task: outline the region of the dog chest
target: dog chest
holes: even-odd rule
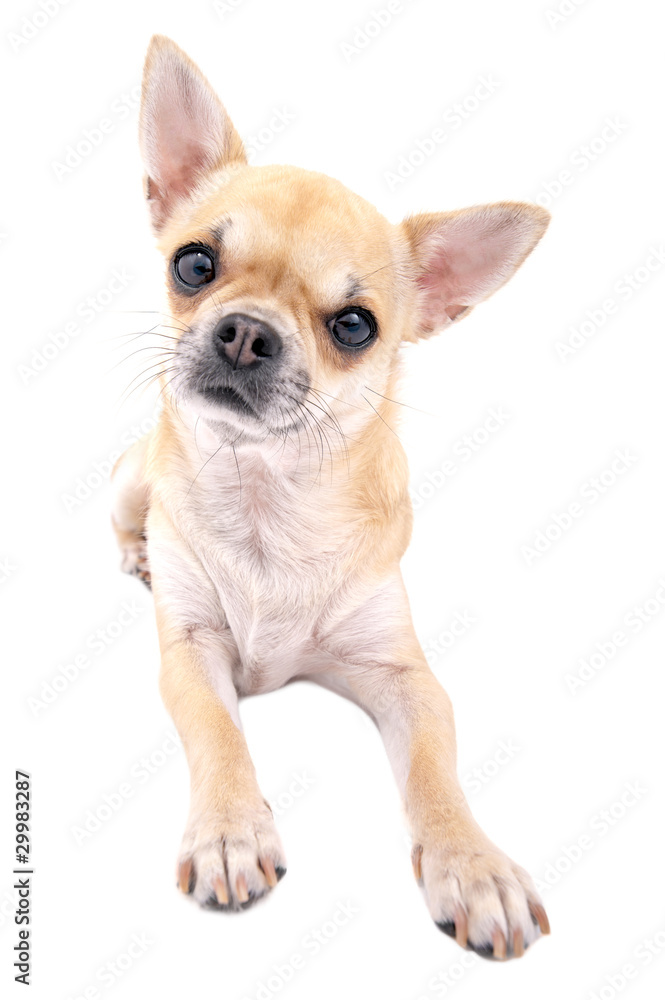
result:
[[[216,470],[200,477],[188,500],[188,509],[183,521],[189,541],[214,586],[238,648],[242,686],[250,690],[263,690],[283,684],[317,656],[313,636],[333,592],[339,587],[346,537],[327,515],[324,492],[304,488],[292,478],[245,464],[233,478],[220,477]]]

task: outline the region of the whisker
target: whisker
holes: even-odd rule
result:
[[[384,270],[388,268],[393,268],[397,266],[395,262],[390,262],[364,275],[359,276],[358,280],[360,284],[361,283],[368,278],[379,272]]]
[[[108,339],[116,341],[119,340],[124,340],[128,338],[135,338],[135,337],[151,335],[156,332],[158,332],[159,322],[152,327],[144,331],[134,331],[122,334],[117,334]]]
[[[310,437],[310,414],[305,410],[300,401],[296,400],[296,404],[300,410],[304,420],[303,426],[307,437],[308,445],[307,451],[308,463],[308,477],[311,477],[311,460],[312,446],[311,448],[312,441]],[[314,443],[316,447],[316,441]]]
[[[137,385],[128,391],[126,390],[121,400],[122,404],[126,403],[129,398],[143,386],[146,385],[146,389],[143,391],[147,391],[147,387],[152,384],[157,382],[162,375],[163,375],[178,371],[175,367],[163,371],[159,371],[149,376]]]
[[[325,392],[316,386],[309,386],[302,383],[295,383],[299,387],[305,389],[313,389],[319,393],[345,405],[347,405],[360,410],[364,412],[364,408],[362,407]]]
[[[347,443],[348,437],[344,432],[337,417],[328,406],[325,405],[325,401],[319,404],[313,400],[310,400],[311,403],[321,409],[333,422],[333,426],[331,429],[336,431],[340,437],[343,443],[347,462],[348,471],[350,472],[349,457],[349,452]],[[316,392],[318,390],[312,390]]]
[[[298,444],[298,455],[295,472],[297,476],[300,462],[302,449],[302,441],[300,433],[300,426],[296,425],[296,427],[286,428],[284,434],[284,442],[280,455],[280,459],[283,454],[290,436],[291,430],[295,429],[297,432],[296,436]],[[285,413],[292,419],[293,417],[293,412],[289,409],[280,405],[280,412]],[[289,398],[294,399],[296,398],[289,395]]]
[[[169,324],[161,323],[160,325],[165,329],[177,330],[184,333],[187,332],[192,332],[192,327],[188,325],[181,327],[176,326]]]
[[[116,340],[152,336],[160,336],[168,339],[177,340],[181,339],[171,336],[173,335],[163,333],[158,329],[158,325],[155,326],[146,330],[132,331],[126,333],[114,335],[115,336],[109,339]],[[175,327],[168,326],[167,328],[177,330],[182,333],[189,332]]]
[[[282,440],[282,446],[280,451],[279,458],[281,459],[285,449],[288,437],[288,429],[284,428],[280,429],[276,428],[271,430],[272,435]],[[288,413],[289,411],[282,406],[278,404],[280,414]],[[269,456],[269,462],[272,462],[275,457],[276,448],[272,452]]]
[[[157,397],[157,402],[159,402],[166,391],[176,379],[179,375],[183,377],[182,371],[171,368],[163,374],[167,374],[175,370],[175,373],[171,379],[167,380],[162,387]],[[183,422],[180,413],[177,400],[173,394],[171,400],[178,414],[179,419]]]
[[[343,457],[346,463],[347,469],[347,474],[350,474],[350,458],[347,441],[347,438],[334,414],[330,413],[327,408],[321,406],[311,398],[309,402],[320,410],[334,421],[332,425],[324,421],[320,421],[322,430],[324,426],[335,433],[339,439]],[[331,453],[331,469],[332,467],[332,449],[329,443],[329,449]]]
[[[375,412],[386,426],[399,440],[399,436],[395,430],[387,423],[383,417],[373,405],[367,398],[363,396],[365,400]]]
[[[203,464],[196,475],[189,488],[185,497],[186,500],[199,477],[205,468],[208,464],[218,453],[224,446],[226,442],[223,441],[213,453],[209,457]]]
[[[330,483],[332,486],[334,479],[334,459],[332,447],[329,437],[324,428],[323,422],[319,419],[317,419],[315,414],[315,419],[325,440],[328,447],[330,462]]]
[[[242,490],[242,485],[240,469],[236,452],[235,445],[235,440],[231,445],[238,475],[239,486],[238,491],[238,499],[237,516],[239,515],[241,510]]]
[[[332,453],[330,450],[330,445],[326,435],[322,428],[319,420],[315,414],[311,413],[305,402],[304,406],[310,413],[313,419],[315,428],[321,444],[319,467],[317,478],[320,484],[321,482],[324,456],[324,438],[325,438],[328,448],[331,460],[331,476],[332,474]]]
[[[161,315],[171,319],[173,322],[182,323],[182,328],[191,331],[191,326],[184,321],[172,316],[171,315],[160,310],[112,310],[113,313],[118,314],[146,314]]]
[[[161,337],[165,339],[177,340],[181,339],[174,337],[170,334],[163,333],[160,328],[174,330],[182,334],[191,332],[191,328],[182,328],[168,324],[157,323],[152,327],[146,330],[132,331],[125,333],[115,335],[109,339],[113,341],[125,340],[131,338],[146,337],[150,336]]]
[[[143,370],[132,378],[128,384],[128,389],[130,385],[131,386],[134,381],[153,369],[157,368],[164,365],[165,363],[164,359],[160,359],[144,368]]]
[[[172,348],[162,347],[156,345],[154,346],[146,347],[137,349],[114,364],[110,370],[113,371],[121,365],[127,362],[137,354],[143,351],[150,350],[154,352],[161,352],[162,356],[165,358],[169,356],[173,357],[177,354],[176,350]]]
[[[322,412],[327,419],[322,421],[310,411],[310,416],[319,424],[321,429],[326,428],[338,435],[346,464],[348,473],[350,473],[350,456],[347,441],[357,441],[345,433],[336,415],[323,399],[319,401],[310,397],[306,397],[307,401]],[[295,383],[309,393],[314,392],[318,395],[320,391],[302,383]],[[332,465],[332,447],[326,434]],[[298,404],[302,402],[289,394],[289,398]],[[362,410],[362,407],[354,407]]]
[[[200,419],[201,419],[200,414],[198,414],[195,422],[194,431],[194,438],[195,446],[200,457],[202,457],[197,441],[197,431]]]
[[[365,384],[363,387],[374,393],[384,399],[394,404],[404,406],[420,413],[433,417],[437,416],[432,413],[410,405],[404,402],[392,399],[380,393]]]
[[[317,440],[314,436],[314,442],[319,458],[319,475],[323,459],[323,447],[321,437],[317,443]],[[300,409],[308,415],[307,421],[307,425],[311,427],[311,422],[313,415],[302,401],[298,404]],[[314,431],[313,426],[312,429]]]
[[[242,432],[231,442],[222,441],[219,446],[215,450],[203,464],[197,473],[188,490],[185,498],[188,497],[196,482],[206,467],[216,456],[225,445],[229,445],[233,450],[239,478],[239,490],[241,490],[241,479],[239,466],[235,449],[235,445],[242,433]]]
[[[311,425],[311,421],[314,416],[305,405],[304,401],[290,394],[286,396],[297,405],[301,413],[302,426],[307,434],[309,448],[308,449],[308,456],[311,455],[311,439],[309,433],[309,429]],[[300,457],[301,445],[300,427],[298,430],[299,452]],[[314,443],[316,447],[317,453],[321,454],[315,438]],[[311,460],[310,459],[308,473],[311,476]],[[320,438],[321,444],[323,439]]]

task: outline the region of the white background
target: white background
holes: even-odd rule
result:
[[[234,4],[70,0],[47,19],[28,1],[5,5],[2,16],[4,137],[0,264],[3,276],[3,515],[0,542],[3,625],[3,834],[0,846],[0,961],[3,982],[13,977],[13,768],[31,771],[34,791],[33,997],[334,998],[526,998],[655,997],[665,978],[662,824],[664,551],[662,321],[657,298],[663,284],[662,37],[646,0],[565,2],[557,24],[554,2],[402,0],[388,25],[360,49],[357,32],[385,3],[236,0]],[[433,926],[414,880],[398,797],[378,734],[354,706],[307,685],[244,702],[242,715],[263,793],[274,802],[290,868],[270,899],[239,916],[202,912],[175,891],[174,865],[187,808],[188,780],[183,753],[168,742],[171,725],[157,691],[158,655],[150,595],[137,581],[121,575],[109,523],[108,460],[153,413],[154,395],[121,396],[141,364],[121,335],[147,328],[161,304],[160,268],[142,199],[135,110],[119,109],[138,82],[151,33],[168,33],[190,54],[217,88],[243,137],[255,136],[281,108],[295,119],[256,155],[256,163],[290,162],[336,176],[396,222],[405,214],[507,199],[547,202],[554,219],[540,246],[508,286],[437,340],[407,350],[403,400],[426,413],[395,406],[394,420],[410,457],[414,495],[423,497],[404,569],[421,642],[449,644],[431,663],[456,705],[460,766],[475,814],[492,838],[542,883],[553,932],[515,963],[485,963],[463,952]],[[441,487],[427,489],[461,437],[479,428],[493,406],[511,416]],[[386,175],[442,122],[448,137],[403,182],[389,184]],[[618,448],[635,457],[595,503],[583,499],[584,484],[610,467]],[[79,311],[87,296],[102,297],[115,268],[131,276],[125,289],[90,322]],[[75,831],[127,782],[132,796],[81,844]],[[113,124],[101,143],[65,174],[56,166],[105,117]],[[126,601],[136,618],[100,655],[90,647],[97,629],[111,629]],[[35,706],[64,667],[85,652],[90,663],[47,704]],[[37,372],[37,355],[72,321],[80,331]],[[584,512],[559,538],[551,519],[577,500]],[[586,321],[588,337],[564,362],[555,349]],[[596,673],[572,692],[566,678],[595,652]],[[476,620],[453,645],[445,634],[458,611]],[[123,957],[135,933],[151,942],[129,968]],[[552,543],[529,562],[524,551],[548,525]],[[619,630],[627,639],[611,658],[597,652]],[[482,76],[496,81],[487,100],[470,100]],[[326,925],[325,945],[315,955],[307,934]],[[357,912],[338,930],[333,922],[341,902]],[[638,606],[651,610],[640,629],[625,619]],[[461,101],[468,117],[459,128],[446,113]],[[508,762],[496,763],[501,740],[513,748]],[[294,775],[306,775],[307,790],[294,798]],[[305,965],[283,983],[295,952]],[[621,805],[628,782],[641,790]],[[646,960],[648,939],[661,954]],[[121,979],[107,968],[119,959]]]

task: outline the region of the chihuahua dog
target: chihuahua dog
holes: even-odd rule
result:
[[[368,202],[325,175],[286,166],[248,166],[241,139],[208,81],[173,41],[157,35],[150,43],[143,79],[140,130],[147,202],[165,264],[169,318],[158,366],[164,404],[156,428],[123,455],[114,472],[113,521],[126,569],[152,586],[161,652],[160,691],[183,741],[191,775],[191,805],[178,863],[178,885],[203,905],[240,910],[268,893],[287,870],[283,846],[258,783],[239,717],[238,699],[307,678],[357,703],[374,720],[381,734],[402,797],[413,843],[412,864],[434,922],[462,946],[498,960],[520,955],[549,925],[530,876],[494,845],[475,822],[457,778],[454,724],[450,701],[430,669],[414,631],[399,565],[413,527],[406,458],[388,417],[400,370],[400,345],[428,337],[464,316],[508,280],[542,237],[550,216],[539,206],[505,202],[449,212],[414,215],[393,226]]]

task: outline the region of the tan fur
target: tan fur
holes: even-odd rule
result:
[[[151,44],[144,75],[141,135],[152,220],[166,264],[169,336],[176,339],[162,379],[163,410],[157,428],[116,469],[115,525],[126,568],[152,581],[162,657],[161,693],[182,737],[191,772],[191,808],[179,862],[179,885],[203,903],[239,908],[270,890],[285,868],[283,848],[256,778],[242,731],[237,699],[302,677],[316,681],[359,703],[377,721],[402,795],[414,843],[414,868],[434,920],[467,946],[498,956],[519,955],[546,925],[544,911],[528,875],[491,844],[474,821],[457,780],[454,725],[450,701],[430,671],[413,628],[399,564],[409,542],[412,521],[406,458],[394,430],[394,399],[399,392],[400,344],[429,335],[468,311],[507,280],[541,237],[547,221],[543,210],[517,202],[414,217],[392,226],[373,206],[328,177],[290,167],[247,167],[237,134],[205,78],[173,43],[157,36]],[[264,416],[241,414],[203,395],[199,360],[216,340],[219,322],[238,313],[277,335],[282,343],[279,368],[270,355],[258,355],[259,378],[255,404]],[[373,314],[379,333],[365,348],[346,348],[333,339],[328,321],[346,307]],[[189,244],[206,246],[215,263],[215,279],[192,292],[174,275],[172,260]],[[240,392],[246,374],[223,370]]]

